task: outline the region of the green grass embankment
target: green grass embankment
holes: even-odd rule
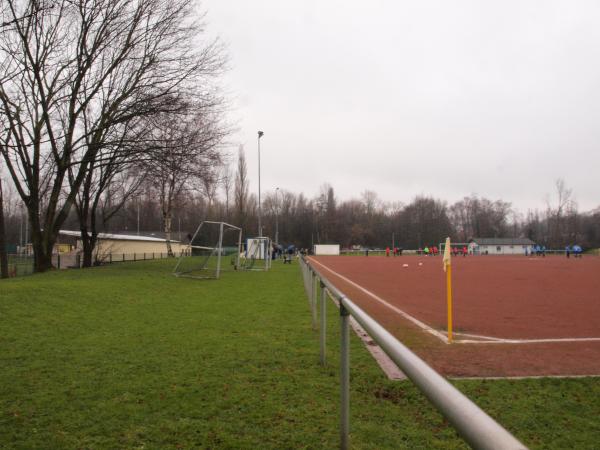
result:
[[[174,262],[165,260],[114,265],[85,270],[60,271],[0,282],[0,441],[2,448],[154,448],[335,448],[339,446],[338,321],[334,305],[329,304],[328,353],[330,364],[324,369],[318,365],[318,333],[311,331],[309,311],[296,261],[289,267],[277,262],[271,272],[226,272],[220,281],[173,278],[170,274]],[[532,448],[593,448],[600,440],[600,382],[596,379],[565,380],[461,381],[454,383]],[[409,382],[389,382],[355,336],[352,340],[351,404],[352,448],[460,448],[465,446],[450,427]]]

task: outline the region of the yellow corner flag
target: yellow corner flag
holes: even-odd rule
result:
[[[448,342],[452,344],[452,295],[451,272],[451,244],[450,237],[447,237],[445,244],[443,260],[443,268],[446,273],[447,289],[447,318]]]
[[[451,253],[450,249],[451,249],[450,237],[447,237],[446,239],[443,258],[443,265],[444,271],[448,271],[447,270],[451,264]]]

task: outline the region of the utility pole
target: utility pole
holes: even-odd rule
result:
[[[276,215],[276,221],[275,238],[275,242],[278,246],[279,245],[279,241],[278,222],[278,218],[279,206],[278,197],[279,187],[277,187],[275,192],[275,196],[276,210],[275,209]]]
[[[263,236],[262,230],[261,213],[261,176],[260,153],[260,140],[264,133],[263,131],[258,131],[258,140],[257,138],[258,146],[258,229],[259,237]]]

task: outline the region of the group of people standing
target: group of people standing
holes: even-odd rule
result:
[[[567,245],[565,248],[565,253],[567,258],[570,258],[570,255],[573,254],[574,258],[581,258],[582,256],[582,247],[578,245],[572,245],[574,246]]]
[[[418,255],[424,254],[426,256],[436,256],[443,251],[436,246],[425,246],[425,248],[420,248],[416,251]],[[468,253],[468,249],[467,246],[460,247],[458,246],[452,246],[450,250],[453,256],[457,256],[461,255],[464,257],[466,257]]]
[[[385,251],[387,256],[389,257],[392,252],[393,254],[393,256],[402,256],[403,248],[401,247],[394,247],[393,249],[389,249],[391,248],[387,246]]]
[[[543,245],[538,245],[540,244],[533,246],[532,245],[530,253],[532,257],[533,256],[538,256],[545,257],[546,255],[546,247]],[[528,256],[528,250],[529,249],[525,248],[525,256]]]
[[[532,246],[530,250],[525,249],[525,255],[545,257],[547,250],[545,245],[541,245],[537,244],[537,245]],[[583,251],[581,246],[577,245],[567,245],[565,248],[565,254],[568,259],[572,254],[574,258],[581,258]]]

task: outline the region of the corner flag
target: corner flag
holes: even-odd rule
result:
[[[452,265],[451,264],[451,248],[450,237],[447,237],[446,239],[443,258],[443,265],[444,271],[447,271],[448,266]]]
[[[447,289],[447,333],[448,343],[452,343],[453,339],[452,330],[453,321],[452,314],[452,300],[451,265],[451,244],[450,237],[447,237],[445,244],[443,260],[443,268],[446,273]]]

